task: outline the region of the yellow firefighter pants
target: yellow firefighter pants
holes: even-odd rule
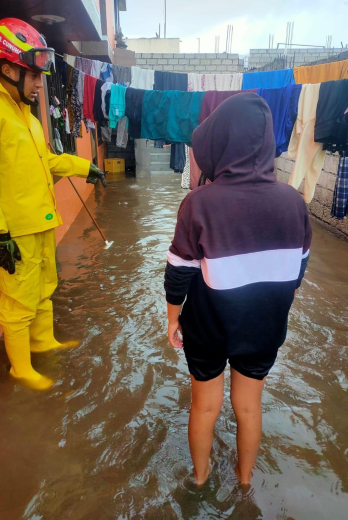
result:
[[[35,352],[40,350],[41,329],[44,329],[43,339],[46,344],[55,342],[53,334],[53,309],[51,297],[58,284],[55,256],[56,249],[54,229],[43,232],[14,238],[20,249],[22,262],[16,262],[16,273],[12,275],[0,267],[0,323],[4,330],[5,344],[7,350],[7,344],[25,336],[30,336],[30,345]]]

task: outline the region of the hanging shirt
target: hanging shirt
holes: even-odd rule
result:
[[[348,216],[348,156],[344,156],[340,158],[339,165],[336,182],[334,193],[332,206],[331,211],[331,217],[341,220],[346,216]]]
[[[143,105],[143,101],[145,93],[145,90],[139,89],[127,88],[126,95],[126,115],[129,121],[129,136],[135,139],[139,139],[141,136],[141,125]]]
[[[188,91],[233,91],[242,90],[243,73],[223,74],[201,74],[189,73],[188,76]]]
[[[142,69],[138,67],[132,66],[131,69],[131,87],[140,89],[149,90],[153,90],[154,84],[154,79],[155,71],[148,69]]]
[[[102,88],[104,84],[105,83],[101,80],[97,80],[95,86],[94,101],[93,108],[93,112],[94,120],[99,123],[102,123],[105,119],[104,114],[102,110]]]
[[[304,190],[304,199],[306,203],[310,203],[314,195],[315,187],[324,164],[325,156],[323,149],[323,145],[314,141],[314,130],[319,96],[320,84],[313,85],[308,84],[302,86],[299,102],[297,119],[292,134],[288,149],[288,156],[292,159],[296,159],[289,183],[292,186],[297,190],[300,186],[303,179],[305,179]]]
[[[103,62],[102,65],[100,75],[100,79],[106,82],[113,81],[113,73],[111,64]]]
[[[293,69],[286,69],[284,70],[264,71],[260,72],[256,72],[244,73],[243,78],[243,90],[258,88],[278,88],[286,86],[295,83],[293,73]]]
[[[170,72],[156,71],[155,72],[154,90],[167,90],[188,91],[188,75],[186,74]]]
[[[327,144],[346,144],[348,141],[348,79],[346,80],[325,82],[321,83],[317,111],[314,136],[315,141]]]
[[[92,71],[91,75],[97,79],[99,79],[100,78],[101,68],[103,64],[104,63],[98,60],[92,60]]]
[[[191,143],[192,133],[199,124],[199,120],[204,93],[196,92],[166,91],[146,91],[144,96],[142,116],[142,138],[155,140],[158,139],[164,139],[169,142],[176,143]]]
[[[83,115],[85,119],[95,122],[93,109],[94,105],[95,91],[95,87],[98,80],[94,77],[85,74],[84,88],[83,111]]]
[[[109,109],[107,109],[106,104],[106,95],[111,89],[112,83],[110,82],[105,82],[102,87],[101,89],[102,95],[102,111],[104,115],[105,119],[109,120]]]
[[[213,91],[209,91],[205,93],[203,100],[200,117],[200,124],[223,102],[227,99],[235,95],[242,93],[244,91],[233,91],[225,92]],[[249,91],[257,93],[257,90],[256,89]]]
[[[300,84],[306,84],[310,83],[312,84],[321,83],[334,80],[348,79],[348,60],[344,60],[335,62],[310,66],[294,67],[294,76],[296,83]]]
[[[81,130],[81,125],[83,117],[81,98],[81,96],[83,100],[83,88],[84,74],[77,69],[73,69],[72,81],[70,94],[68,98],[68,110],[71,110],[72,118],[72,132],[73,137],[78,138],[82,137]]]
[[[93,61],[85,58],[80,57],[76,57],[75,64],[75,68],[87,74],[91,75],[92,73],[92,71]]]
[[[111,94],[110,103],[109,118],[110,122],[109,125],[112,129],[116,128],[119,120],[125,116],[126,103],[125,101],[126,87],[119,85],[111,84]]]
[[[276,141],[276,157],[279,157],[283,152],[287,151],[290,139],[298,113],[298,106],[302,85],[289,84],[288,86],[276,89],[260,89],[256,92],[268,103],[272,113],[274,133]]]
[[[118,84],[122,84],[124,86],[129,86],[131,82],[131,68],[129,67],[125,67],[118,65],[112,65],[113,78],[113,82]]]

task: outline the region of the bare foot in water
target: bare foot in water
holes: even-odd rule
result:
[[[248,480],[243,482],[241,477],[241,473],[239,468],[239,464],[238,463],[235,467],[235,473],[238,479],[242,485],[243,486],[249,486],[250,488],[250,481],[253,475],[251,471],[250,476]]]
[[[209,461],[208,468],[207,468],[205,477],[203,479],[199,480],[196,478],[196,474],[195,477],[195,482],[197,486],[202,486],[205,484],[209,477],[212,469],[212,463],[210,458]]]

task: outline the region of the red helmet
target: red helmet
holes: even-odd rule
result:
[[[0,59],[3,58],[13,63],[25,68],[41,72],[48,74],[55,71],[55,56],[54,49],[48,48],[44,37],[39,33],[30,25],[20,20],[13,18],[0,19]]]

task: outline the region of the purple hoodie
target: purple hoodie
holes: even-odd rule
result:
[[[180,206],[174,239],[169,250],[165,279],[167,301],[175,305],[182,304],[187,296],[181,317],[185,350],[204,352],[208,355],[234,357],[234,368],[247,376],[262,379],[268,372],[274,362],[278,349],[285,340],[288,314],[293,300],[295,289],[300,285],[308,257],[311,238],[311,228],[306,206],[300,194],[291,186],[278,182],[274,173],[275,145],[271,112],[266,102],[254,93],[241,93],[225,101],[194,131],[192,142],[195,158],[204,175],[214,182],[191,191]],[[251,360],[252,369],[248,368],[245,358]],[[266,356],[267,362],[255,362]]]

